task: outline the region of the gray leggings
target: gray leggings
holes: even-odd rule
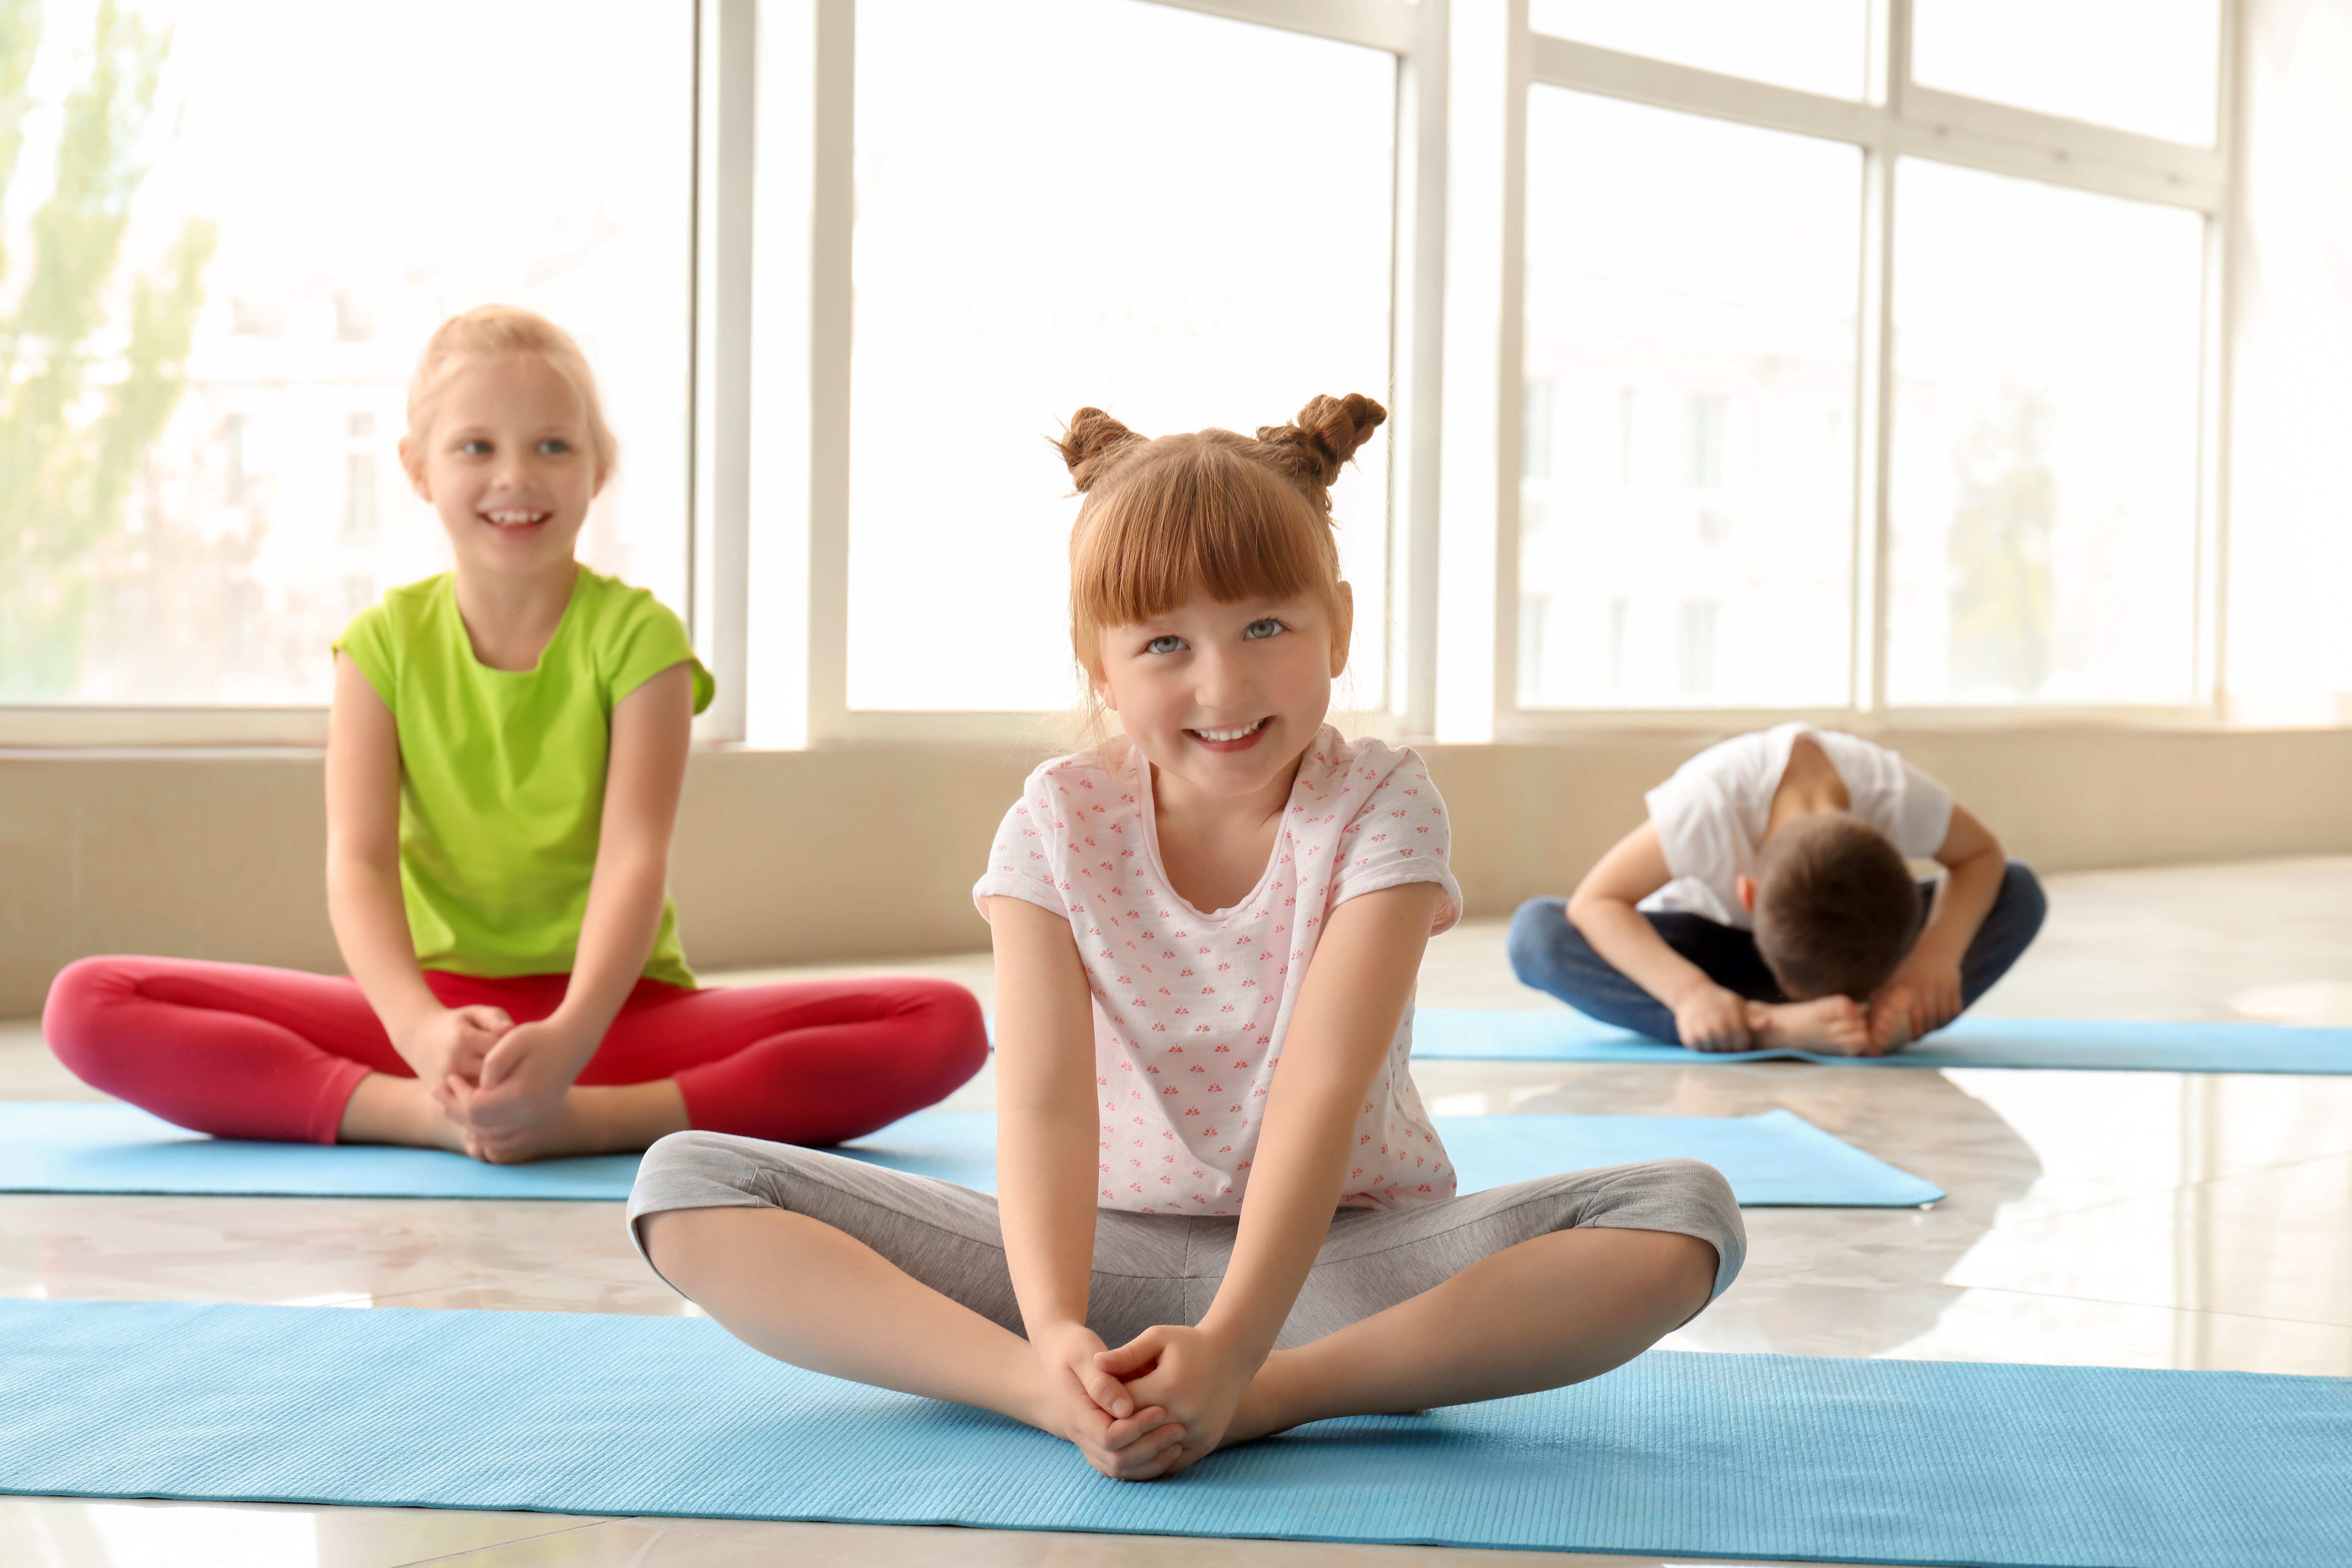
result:
[[[1688,1159],[1670,1159],[1548,1176],[1402,1210],[1339,1210],[1278,1339],[1284,1347],[1303,1344],[1426,1291],[1482,1258],[1535,1237],[1583,1226],[1683,1233],[1711,1244],[1719,1257],[1714,1295],[1729,1286],[1745,1258],[1745,1230],[1728,1183],[1711,1166]],[[637,1221],[653,1212],[705,1207],[773,1207],[811,1217],[856,1237],[913,1278],[1017,1334],[1024,1330],[1003,1250],[996,1198],[968,1188],[804,1148],[709,1131],[686,1131],[664,1137],[646,1154],[628,1206],[631,1234],[644,1251]],[[1238,1218],[1141,1215],[1098,1209],[1087,1323],[1108,1344],[1119,1345],[1155,1324],[1197,1324],[1208,1309],[1230,1261]]]

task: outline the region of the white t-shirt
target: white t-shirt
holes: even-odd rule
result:
[[[1149,764],[1127,737],[1040,765],[1004,819],[974,897],[985,917],[990,895],[1017,896],[1069,919],[1093,995],[1099,1112],[1099,1205],[1144,1214],[1237,1215],[1254,1157],[1265,1101],[1301,986],[1329,911],[1349,898],[1412,882],[1437,882],[1446,893],[1432,929],[1443,932],[1460,918],[1461,892],[1446,864],[1451,825],[1418,754],[1370,739],[1349,742],[1326,725],[1303,756],[1265,877],[1235,907],[1202,913],[1169,889],[1156,836]],[[1341,1207],[1395,1208],[1433,1202],[1455,1192],[1455,1173],[1409,1077],[1412,1008],[1408,1005],[1383,1066],[1366,1094]]]
[[[1950,790],[1891,752],[1846,733],[1793,722],[1726,741],[1695,756],[1645,797],[1673,880],[1637,905],[1643,910],[1693,913],[1737,929],[1753,929],[1753,916],[1741,906],[1735,885],[1738,876],[1753,877],[1757,853],[1796,737],[1807,736],[1819,745],[1846,786],[1852,814],[1885,835],[1906,858],[1931,858],[1946,841],[1954,803]]]

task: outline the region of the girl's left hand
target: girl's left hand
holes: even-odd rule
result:
[[[461,1079],[449,1080],[452,1117],[488,1146],[508,1142],[546,1122],[557,1113],[577,1074],[580,1053],[570,1034],[551,1020],[518,1025],[499,1038],[483,1058],[478,1084],[467,1085]]]
[[[1161,1324],[1149,1329],[1124,1345],[1097,1354],[1097,1365],[1124,1382],[1139,1406],[1157,1405],[1165,1410],[1164,1421],[1183,1427],[1181,1445],[1163,1457],[1163,1466],[1136,1479],[1153,1479],[1182,1469],[1220,1447],[1264,1358],[1243,1353],[1216,1335],[1197,1328]]]

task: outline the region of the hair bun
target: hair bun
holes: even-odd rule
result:
[[[1055,444],[1070,471],[1077,492],[1090,491],[1126,450],[1147,440],[1102,409],[1088,406],[1080,408],[1070,419],[1062,437]]]
[[[1260,427],[1258,440],[1294,454],[1301,478],[1325,489],[1336,481],[1343,467],[1388,416],[1381,404],[1358,393],[1340,397],[1318,395],[1300,410],[1291,426]]]

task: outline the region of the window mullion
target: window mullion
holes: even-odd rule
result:
[[[756,0],[704,0],[698,27],[695,275],[693,321],[691,606],[695,642],[717,679],[718,693],[695,727],[698,738],[740,742],[746,723],[749,528],[751,274]]]
[[[1494,738],[1497,713],[1515,706],[1515,597],[1522,350],[1528,29],[1526,0],[1452,7],[1448,44],[1449,102],[1443,495],[1444,521],[1440,546],[1435,733],[1440,740],[1479,742]]]
[[[1425,0],[1415,18],[1419,30],[1412,50],[1399,57],[1391,303],[1391,424],[1388,587],[1390,625],[1384,703],[1412,736],[1436,732],[1441,477],[1448,137],[1447,8],[1443,0]]]
[[[1884,108],[1877,121],[1875,138],[1865,151],[1861,308],[1858,313],[1858,476],[1853,522],[1855,534],[1853,704],[1859,712],[1883,716],[1886,708],[1886,671],[1889,627],[1895,329],[1895,204],[1900,117],[1910,96],[1912,0],[1884,0]]]
[[[847,739],[848,575],[851,353],[852,348],[856,32],[856,0],[815,0],[814,89],[809,341],[809,468],[806,739],[811,744]]]
[[[2235,342],[2244,244],[2244,209],[2247,6],[2240,0],[2222,0],[2218,132],[2225,173],[2225,199],[2208,226],[2208,280],[2202,398],[2195,687],[2220,719],[2229,716],[2228,682],[2229,574]]]

